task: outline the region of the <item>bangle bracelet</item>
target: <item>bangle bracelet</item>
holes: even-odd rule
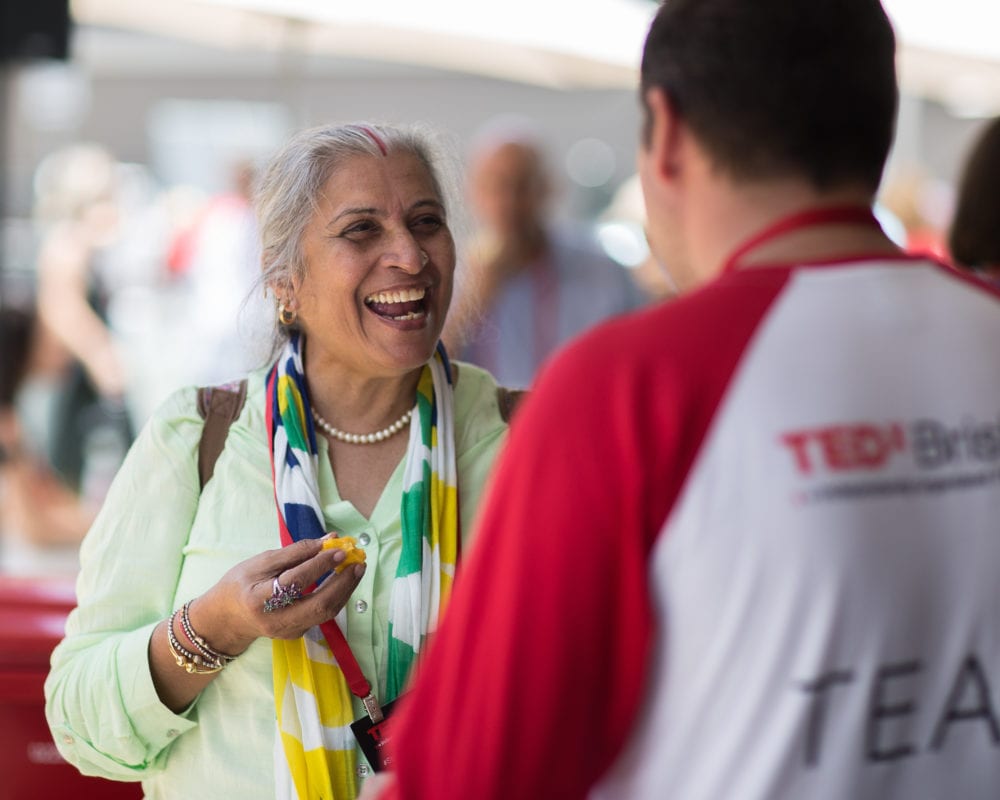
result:
[[[174,634],[174,624],[180,612],[179,610],[173,613],[168,621],[167,633],[168,645],[176,663],[190,674],[211,674],[221,671],[225,665],[218,660],[206,659],[200,654],[193,653],[182,646]]]
[[[208,660],[220,664],[223,668],[236,659],[236,657],[227,655],[216,650],[209,645],[206,640],[195,632],[189,618],[189,608],[192,601],[188,601],[183,606],[181,610],[181,623],[183,632],[199,652]]]

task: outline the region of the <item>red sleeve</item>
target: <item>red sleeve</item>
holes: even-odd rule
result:
[[[483,511],[482,523],[458,581],[451,608],[420,673],[424,679],[406,707],[394,743],[399,797],[436,798],[582,797],[619,748],[638,700],[650,638],[650,612],[645,589],[646,549],[642,539],[622,530],[637,528],[638,504],[623,507],[622,498],[639,494],[635,476],[641,466],[621,457],[627,451],[611,429],[623,423],[598,412],[607,388],[597,374],[572,358],[557,365],[521,410]],[[558,765],[578,764],[572,771]]]
[[[672,323],[662,324],[671,317],[696,319],[698,329],[713,324],[713,317],[680,309],[665,318],[663,309],[608,324],[564,352],[547,371],[517,417],[482,514],[477,537],[458,580],[451,606],[422,667],[416,686],[403,705],[393,745],[397,785],[382,798],[430,799],[583,798],[613,761],[624,744],[641,701],[655,625],[648,586],[648,556],[740,353],[704,358],[714,341],[693,339],[663,359]],[[731,312],[715,321],[732,325]]]

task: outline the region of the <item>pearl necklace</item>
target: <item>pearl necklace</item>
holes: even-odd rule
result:
[[[356,444],[370,444],[386,440],[407,426],[413,414],[412,408],[405,412],[401,418],[384,429],[368,434],[353,434],[342,431],[333,426],[320,416],[316,410],[312,408],[312,415],[315,422],[330,436],[340,441]]]

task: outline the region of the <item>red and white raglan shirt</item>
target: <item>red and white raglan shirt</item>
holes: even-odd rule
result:
[[[860,258],[841,263],[732,270],[687,298],[603,325],[555,360],[518,416],[448,614],[393,737],[398,783],[385,797],[482,800],[540,798],[824,799],[883,800],[994,798],[1000,795],[1000,295],[922,259]]]

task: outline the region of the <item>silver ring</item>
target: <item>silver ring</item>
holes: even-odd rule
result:
[[[264,612],[269,613],[288,606],[302,598],[302,594],[295,582],[286,587],[281,585],[276,575],[272,582],[272,595],[264,602]]]

